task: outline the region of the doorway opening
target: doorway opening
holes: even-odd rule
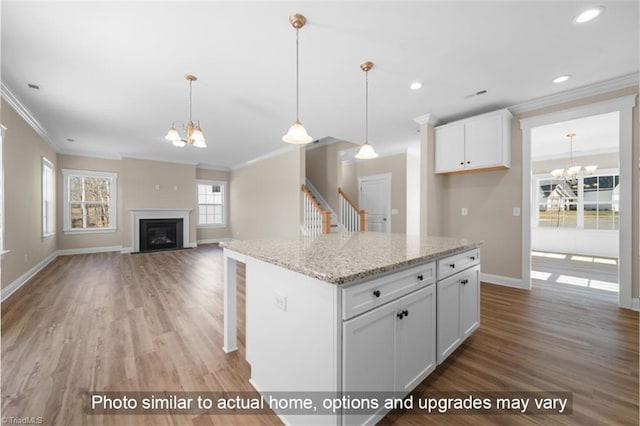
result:
[[[620,189],[620,151],[619,112],[615,111],[531,128],[531,191],[532,197],[531,214],[531,259],[533,284],[545,281],[556,284],[582,287],[600,291],[618,292]]]
[[[617,266],[619,287],[618,296],[618,306],[631,309],[633,304],[632,295],[632,180],[633,168],[632,145],[633,108],[636,104],[636,95],[630,95],[559,111],[520,119],[522,133],[522,273],[524,288],[531,288],[532,278],[532,224],[536,219],[535,214],[538,207],[538,191],[532,189],[533,183],[532,141],[535,128],[588,117],[611,113],[618,113],[619,150],[618,159],[618,185],[615,185],[615,177],[612,173],[614,186],[619,186],[618,210],[616,216],[618,230],[618,262]],[[560,213],[567,213],[566,217],[570,217],[571,201],[561,200],[565,207]],[[584,207],[590,201],[583,198],[582,203],[583,216],[581,220],[585,220]],[[599,222],[601,216],[596,205],[597,226],[605,221]],[[576,221],[580,220],[577,214],[577,199],[576,202]],[[604,166],[599,172],[605,172]],[[568,143],[564,142],[565,151]],[[612,202],[615,194],[611,193]],[[602,255],[597,258],[607,258]],[[608,213],[610,218],[615,216]],[[582,185],[586,184],[583,178]],[[600,196],[598,190],[596,197]],[[599,180],[595,181],[600,185]]]

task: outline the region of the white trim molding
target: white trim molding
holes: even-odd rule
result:
[[[58,256],[74,255],[83,254],[89,254],[111,252],[121,252],[123,246],[105,246],[101,247],[80,248],[76,249],[60,249],[56,252]]]
[[[31,112],[4,83],[0,82],[0,94],[6,101],[31,128],[56,152],[60,152],[60,147],[52,141],[47,132]]]
[[[139,237],[140,229],[140,219],[163,219],[172,218],[183,219],[183,244],[182,248],[188,248],[198,246],[196,242],[194,246],[190,241],[190,231],[189,220],[191,209],[169,208],[171,209],[161,208],[134,208],[130,209],[132,220],[132,231],[131,235],[132,243],[132,253],[136,253],[140,251],[140,241]],[[125,253],[124,249],[120,251]]]
[[[226,238],[220,238],[208,239],[198,240],[197,243],[200,244],[214,244],[222,242],[232,241],[233,239],[229,237],[224,237]]]
[[[0,303],[4,301],[18,290],[30,280],[39,272],[42,270],[56,258],[58,254],[57,251],[55,251],[49,255],[37,264],[31,268],[7,286],[3,288],[0,293]]]
[[[486,283],[516,288],[528,290],[530,288],[525,285],[521,279],[514,278],[501,276],[487,273],[480,273],[480,281]]]
[[[633,299],[632,300],[632,304],[631,308],[632,310],[640,312],[640,298],[635,298]]]
[[[439,120],[439,119],[434,116],[433,114],[429,113],[413,118],[413,121],[420,125],[427,125],[434,126],[438,124]]]
[[[637,87],[640,82],[640,74],[637,72],[631,74],[573,89],[531,100],[512,106],[508,108],[514,115],[559,104],[589,97],[630,87]]]
[[[63,232],[66,234],[81,234],[94,233],[117,232],[117,186],[118,172],[113,172],[95,171],[68,169],[62,169],[63,187],[62,200],[63,198]],[[109,227],[99,228],[72,228],[70,204],[72,204],[69,193],[69,179],[74,176],[89,177],[98,177],[110,179],[111,183],[110,199],[109,206]]]
[[[636,104],[637,94],[633,94],[601,102],[597,102],[585,105],[521,119],[520,124],[522,136],[522,281],[527,288],[531,288],[531,232],[533,198],[531,188],[532,173],[531,168],[531,130],[536,127],[601,114],[613,112],[619,112],[620,207],[619,230],[619,298],[618,302],[620,307],[631,308],[632,302],[632,219],[633,168],[635,164],[632,154],[632,146],[633,108]]]

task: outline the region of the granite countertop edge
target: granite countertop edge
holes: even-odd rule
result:
[[[441,250],[422,256],[372,268],[367,270],[345,275],[338,275],[324,274],[309,268],[300,267],[299,265],[288,263],[278,259],[260,254],[250,249],[244,250],[238,250],[234,247],[230,247],[232,241],[227,242],[220,242],[220,247],[246,255],[254,258],[286,269],[295,272],[333,284],[338,285],[345,285],[357,282],[364,279],[423,263],[478,247],[482,245],[484,241],[472,241],[466,244],[451,248]]]

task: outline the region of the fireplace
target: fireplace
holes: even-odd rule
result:
[[[139,224],[140,229],[139,236],[139,251],[144,252],[177,249],[183,247],[183,218],[163,218],[161,219],[140,219]]]

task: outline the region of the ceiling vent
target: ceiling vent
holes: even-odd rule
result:
[[[38,85],[30,83],[27,83],[28,87],[35,90],[39,90],[41,88]]]
[[[479,91],[465,96],[465,97],[463,98],[468,99],[488,93],[487,92],[487,90],[483,90],[485,89]]]

